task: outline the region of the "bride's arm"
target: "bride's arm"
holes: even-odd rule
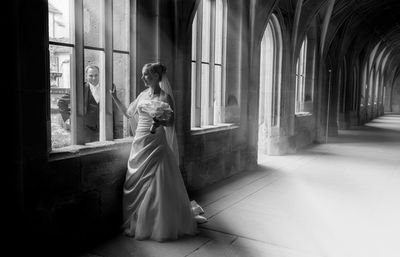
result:
[[[121,102],[117,96],[116,88],[114,84],[113,85],[111,91],[110,89],[110,93],[112,97],[112,98],[120,111],[124,114],[125,117],[130,118],[128,114],[127,113],[127,109],[125,105]]]

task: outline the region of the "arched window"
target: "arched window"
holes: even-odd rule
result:
[[[316,49],[315,31],[311,30],[304,39],[302,43],[298,58],[296,64],[296,79],[295,96],[296,94],[295,103],[295,113],[298,114],[306,113],[310,114],[313,110],[313,102],[314,92],[315,76],[316,54]]]
[[[386,87],[385,83],[384,83],[386,79],[385,75],[385,71],[386,65],[390,52],[386,52],[385,57],[383,59],[381,67],[382,80],[382,90],[381,103],[384,104],[385,104],[386,91]]]
[[[376,85],[377,72],[376,63],[374,66],[374,60],[375,60],[378,48],[380,46],[381,42],[378,42],[373,49],[369,57],[368,68],[369,75],[368,92],[368,106],[370,106],[374,105],[374,103],[375,99],[373,99],[374,95],[374,88]]]
[[[260,51],[260,80],[259,103],[259,150],[264,153],[269,153],[268,144],[268,139],[272,136],[271,132],[271,128],[275,126],[279,126],[280,100],[281,75],[282,61],[282,38],[281,29],[278,20],[274,14],[272,14],[262,37]]]
[[[367,104],[365,103],[366,97],[366,91],[368,87],[367,72],[368,74],[368,64],[369,63],[365,62],[362,73],[362,78],[361,91],[360,96],[361,94],[360,101],[360,108],[362,108]]]
[[[373,91],[374,79],[374,68],[370,71],[369,75],[368,92],[368,106],[371,106],[373,104],[372,97],[373,92],[372,89]]]
[[[357,75],[358,68],[359,67],[355,66],[353,68],[352,80],[353,78],[353,85],[354,85],[352,93],[352,109],[353,111],[357,110],[358,99],[357,95],[357,91],[360,86],[359,81],[359,79]]]
[[[374,101],[374,106],[376,107],[378,103],[378,95],[380,84],[380,72],[378,69],[376,72],[375,84]]]
[[[50,87],[51,139],[53,149],[96,141],[102,141],[129,136],[129,126],[127,121],[115,106],[111,105],[111,97],[108,91],[113,83],[116,87],[117,93],[126,106],[130,101],[130,70],[132,46],[130,42],[130,32],[132,1],[128,0],[102,0],[96,1],[84,0],[80,1],[66,0],[48,0]],[[98,78],[90,81],[97,85],[90,84],[89,75]]]
[[[306,79],[307,57],[307,37],[303,40],[300,51],[299,56],[296,63],[296,89],[295,96],[296,94],[295,103],[296,103],[295,110],[296,114],[304,111],[305,94],[306,90],[305,91]]]
[[[379,55],[377,52],[375,63],[376,73],[376,80],[374,98],[374,104],[376,108],[378,104],[382,101],[378,98],[381,97],[381,92],[382,82],[381,84],[382,78],[382,63],[381,61],[386,48],[384,48],[380,51]]]
[[[191,89],[192,93],[191,104],[191,128],[199,128],[211,125],[216,125],[224,121],[222,110],[225,88],[225,66],[226,18],[226,5],[225,0],[202,0],[199,5],[192,24],[192,56]]]

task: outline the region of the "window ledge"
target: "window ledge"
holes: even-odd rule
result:
[[[296,115],[294,116],[299,117],[312,116],[312,113],[308,112],[299,112],[294,114]]]
[[[127,144],[131,144],[133,140],[133,136],[121,139],[116,139],[113,141],[105,141],[88,143],[84,145],[73,145],[56,149],[54,149],[50,152],[49,157],[50,161],[77,157],[90,154],[97,153],[105,151],[117,149],[122,146]]]
[[[191,128],[191,135],[201,135],[215,132],[222,131],[230,130],[234,129],[239,128],[239,126],[235,124],[231,123],[220,123],[222,124],[215,125],[211,125],[198,128],[199,127]]]

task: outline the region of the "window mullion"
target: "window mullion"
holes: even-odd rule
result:
[[[207,111],[209,112],[207,124],[214,125],[214,119],[215,111],[214,100],[215,78],[215,47],[216,49],[215,40],[215,33],[216,23],[215,25],[216,19],[215,15],[216,11],[216,3],[215,1],[211,1],[211,6],[210,19],[211,23],[210,36],[210,52],[209,73],[209,89],[208,94],[209,92],[208,98],[209,98]]]
[[[197,127],[201,127],[201,91],[202,93],[201,86],[201,78],[202,72],[201,74],[202,64],[202,34],[203,12],[203,0],[198,7],[197,20],[197,41],[196,46],[197,44],[196,55],[196,76],[195,91],[196,89],[195,96],[196,96],[195,103],[195,124],[193,124]]]
[[[71,88],[71,129],[72,133],[71,138],[72,144],[81,144],[85,143],[83,118],[85,114],[84,111],[84,94],[83,90],[84,76],[84,41],[83,8],[83,0],[75,0],[75,47],[74,51],[75,55],[75,76],[71,76],[76,79],[73,80]]]
[[[125,97],[126,102],[129,103],[136,98],[137,87],[136,78],[136,48],[137,50],[136,41],[136,25],[137,9],[136,0],[130,0],[130,7],[129,36],[130,34],[129,43],[129,47],[130,45],[129,52],[129,64],[130,62],[129,77],[130,85],[126,89],[127,91]],[[124,125],[127,131],[125,136],[130,136],[130,126],[128,120],[124,115]]]
[[[105,0],[104,5],[104,24],[105,32],[104,34],[105,38],[104,40],[105,44],[104,48],[105,56],[105,83],[101,86],[100,109],[100,114],[99,112],[100,120],[100,141],[111,140],[113,139],[113,119],[112,100],[109,93],[107,94],[111,88],[113,81],[113,43],[112,39],[113,35],[113,9],[112,0]]]
[[[223,15],[223,19],[222,36],[223,34],[222,41],[222,48],[221,69],[221,107],[225,108],[225,106],[226,100],[226,68],[225,70],[226,64],[226,43],[227,37],[226,39],[227,31],[227,10],[226,6],[227,4],[225,0],[222,0]],[[222,118],[221,122],[225,122],[225,109],[224,108],[224,112],[221,116]],[[240,104],[240,96],[238,100]]]

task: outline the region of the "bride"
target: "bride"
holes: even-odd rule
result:
[[[147,89],[141,92],[134,102],[127,108],[118,99],[114,85],[111,91],[112,98],[118,107],[130,121],[132,129],[135,133],[127,166],[127,171],[123,191],[123,227],[125,235],[132,236],[139,240],[150,239],[158,241],[173,240],[184,235],[193,235],[197,233],[197,224],[207,221],[202,215],[203,209],[194,201],[190,202],[178,165],[179,157],[174,122],[174,98],[166,74],[166,67],[159,63],[150,63],[145,65],[142,70],[142,79]],[[148,110],[149,105],[155,108],[152,103],[166,105],[170,111],[168,115],[164,115],[164,119],[160,119]]]

